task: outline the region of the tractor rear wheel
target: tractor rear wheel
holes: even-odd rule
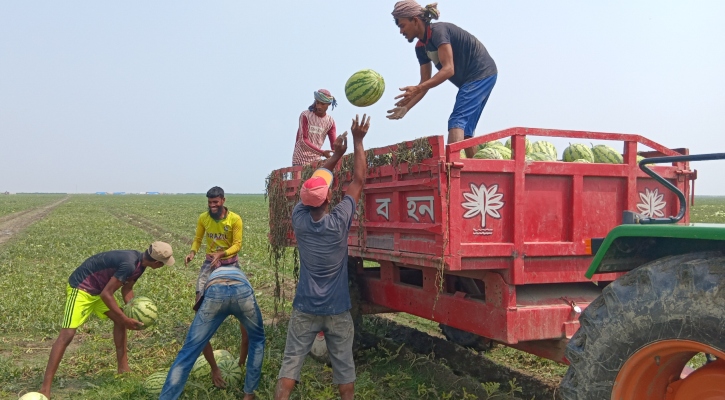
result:
[[[562,399],[598,399],[656,399],[669,400],[692,399],[700,400],[725,398],[725,312],[725,258],[719,253],[694,253],[659,259],[631,271],[605,288],[600,296],[588,306],[579,319],[580,327],[568,344],[566,354],[570,367],[561,384],[560,391]],[[687,367],[688,362],[699,353],[711,354],[717,359],[693,371]]]

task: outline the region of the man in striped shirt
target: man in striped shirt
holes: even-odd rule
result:
[[[40,392],[49,398],[53,379],[66,349],[73,339],[77,329],[93,314],[102,319],[110,318],[114,322],[113,335],[117,355],[118,373],[130,372],[127,355],[126,336],[126,329],[137,330],[144,326],[140,321],[126,317],[116,301],[113,294],[120,288],[123,300],[126,304],[134,297],[133,286],[148,266],[154,269],[175,263],[170,245],[163,242],[155,242],[143,253],[132,250],[116,250],[97,254],[87,259],[70,275],[66,289],[67,294],[64,317],[59,335],[52,347]]]
[[[332,155],[332,150],[323,150],[321,149],[327,135],[332,146],[336,138],[336,128],[334,119],[326,112],[331,105],[333,110],[337,103],[335,99],[325,88],[318,91],[314,92],[314,103],[306,110],[301,113],[298,128],[292,162],[294,166],[307,165],[313,162],[318,161],[323,157],[329,159]]]

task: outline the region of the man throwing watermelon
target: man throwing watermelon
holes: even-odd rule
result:
[[[459,88],[454,108],[448,122],[448,144],[473,137],[478,122],[496,81],[498,68],[482,43],[473,35],[451,23],[430,23],[434,19],[438,19],[440,15],[436,3],[430,4],[423,8],[415,0],[404,0],[396,3],[392,14],[401,34],[411,43],[417,38],[415,50],[420,66],[421,79],[419,85],[402,88],[403,93],[396,97],[398,101],[387,117],[394,120],[400,119],[425,96],[429,89],[433,88],[448,80]],[[470,159],[475,154],[474,148],[466,148],[466,154]],[[432,76],[431,62],[435,65],[439,72]]]
[[[73,339],[77,329],[93,314],[102,319],[110,318],[114,322],[113,335],[117,355],[118,373],[130,372],[127,355],[126,329],[138,330],[143,326],[142,322],[127,317],[116,302],[113,294],[120,288],[124,302],[128,303],[134,296],[133,287],[148,266],[154,269],[175,263],[170,244],[156,241],[143,253],[131,250],[116,250],[97,254],[87,259],[70,275],[66,289],[67,295],[62,326],[59,336],[52,347],[40,392],[50,399],[51,384],[66,349]]]

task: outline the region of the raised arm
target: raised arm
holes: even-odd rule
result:
[[[430,89],[439,85],[453,76],[455,72],[453,60],[453,51],[449,42],[438,47],[438,53],[441,69],[435,75],[416,86],[410,86],[399,89],[405,93],[403,93],[395,97],[395,99],[401,98],[395,106],[410,108],[410,103],[415,99],[419,97],[418,101],[422,98],[421,94],[425,94]]]
[[[346,132],[339,136],[338,136],[333,144],[333,153],[331,157],[327,159],[322,167],[330,171],[333,171],[338,162],[342,157],[345,153],[347,149],[347,132]]]
[[[353,179],[347,189],[346,194],[352,197],[356,204],[359,202],[366,178],[367,174],[367,160],[363,144],[363,140],[368,131],[371,118],[364,115],[361,122],[358,116],[353,120],[351,131],[352,131],[354,150],[354,162]]]
[[[416,105],[426,95],[428,90],[426,89],[419,92],[408,100],[404,99],[399,100],[395,105],[396,107],[387,111],[390,114],[386,118],[393,119],[400,119],[404,117],[406,113]],[[421,77],[419,86],[431,79],[432,69],[432,63],[428,62],[420,65],[420,73]]]

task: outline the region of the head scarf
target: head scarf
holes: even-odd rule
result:
[[[420,6],[415,0],[405,0],[399,1],[395,4],[392,14],[395,19],[402,18],[419,18],[429,24],[433,18],[437,20],[440,16],[440,13],[437,8],[437,3],[433,3],[426,6],[425,8]]]
[[[314,96],[315,100],[325,104],[331,104],[332,111],[337,106],[337,102],[335,98],[331,94],[328,90],[324,89],[319,90],[314,92]],[[310,111],[314,111],[314,102],[309,108]]]

